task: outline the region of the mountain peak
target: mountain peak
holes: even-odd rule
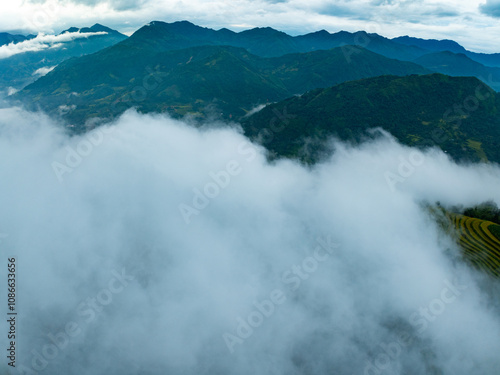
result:
[[[177,21],[172,23],[168,23],[161,21],[152,21],[137,31],[146,29],[147,27],[151,33],[151,29],[156,30],[159,32],[167,32],[182,33],[182,34],[186,33],[190,33],[190,34],[203,32],[208,31],[214,31],[211,29],[202,27],[185,20],[181,21]]]
[[[116,30],[109,29],[111,28],[105,26],[98,23],[97,23],[90,27],[90,31],[91,30],[95,32],[99,32],[101,31],[112,32]]]
[[[73,33],[77,32],[84,33],[105,32],[109,34],[121,34],[117,31],[105,26],[98,23],[97,23],[90,27],[76,28],[78,27],[71,27],[67,29],[62,31],[59,35],[66,33]]]
[[[465,53],[466,49],[456,42],[455,41],[446,39],[442,40],[430,39],[424,39],[412,37],[407,35],[394,38],[392,40],[398,43],[406,45],[411,45],[432,51],[442,51],[447,50],[456,53]]]
[[[221,28],[223,29],[218,30],[218,34],[219,33],[222,35],[231,35],[231,36],[237,33],[235,33],[235,32],[226,28]]]
[[[176,25],[180,25],[193,27],[192,26],[198,27],[196,28],[201,27],[194,24],[189,21],[185,20],[180,20],[182,21],[177,21],[172,24]]]
[[[251,29],[240,32],[241,35],[254,36],[273,36],[290,37],[289,35],[281,31],[279,31],[270,27],[257,27],[252,29]]]
[[[322,30],[313,32],[300,36],[301,38],[306,37],[318,37],[323,38],[331,36],[333,34],[331,34],[327,31],[323,29]]]
[[[12,43],[18,43],[23,41],[26,40],[34,38],[36,36],[32,35],[24,36],[25,35],[12,34],[5,32],[0,32],[0,46],[5,45]]]
[[[152,21],[145,25],[146,26],[154,26],[152,27],[165,25],[168,23],[161,21]]]
[[[327,30],[323,29],[321,30],[316,32],[315,34],[320,35],[331,35]]]
[[[71,27],[67,29],[62,31],[59,35],[66,33],[74,33],[80,31],[80,29],[76,27]]]

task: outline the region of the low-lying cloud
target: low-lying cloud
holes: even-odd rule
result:
[[[66,43],[70,42],[76,39],[87,38],[99,35],[106,35],[108,32],[97,32],[83,33],[79,32],[67,32],[57,35],[49,35],[41,33],[34,38],[17,43],[11,43],[7,45],[0,46],[0,59],[5,59],[20,53],[43,51],[41,50],[60,48]]]
[[[355,147],[334,142],[335,155],[314,167],[305,167],[287,159],[269,163],[262,148],[251,143],[235,129],[216,124],[198,129],[161,115],[151,116],[128,111],[119,120],[83,135],[70,137],[48,117],[10,108],[0,110],[0,226],[2,255],[18,258],[18,327],[16,369],[5,367],[13,374],[252,374],[495,374],[500,368],[498,353],[500,325],[498,300],[491,297],[498,286],[458,260],[459,249],[441,231],[420,203],[440,201],[443,205],[479,203],[490,198],[500,204],[500,169],[493,165],[455,165],[445,154],[433,149],[417,154],[386,136]],[[392,185],[387,180],[388,172],[403,178]],[[194,209],[186,221],[182,207]],[[414,169],[401,169],[408,162]]]
[[[55,68],[57,66],[49,66],[47,67],[43,67],[36,70],[32,75],[38,78],[43,76],[47,74]]]

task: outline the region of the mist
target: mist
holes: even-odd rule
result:
[[[106,35],[108,32],[97,32],[83,33],[79,32],[67,32],[57,35],[53,35],[40,33],[35,38],[26,40],[18,43],[11,43],[6,45],[0,46],[0,59],[4,59],[19,54],[29,52],[36,52],[48,49],[62,48],[64,44],[72,41],[76,39],[87,38],[99,35]]]
[[[70,136],[59,123],[40,113],[30,113],[17,108],[0,108],[0,247],[3,258],[16,257],[18,277],[17,368],[6,367],[2,371],[12,374],[120,375],[209,374],[499,374],[500,315],[497,282],[463,263],[456,243],[442,233],[423,203],[473,205],[490,199],[500,204],[500,170],[496,164],[458,165],[437,149],[421,151],[403,146],[386,134],[355,147],[332,139],[333,154],[311,168],[290,160],[267,161],[265,150],[244,137],[239,127],[215,123],[198,128],[162,115],[142,115],[130,110],[117,120],[79,136]],[[2,287],[1,301],[7,300]]]

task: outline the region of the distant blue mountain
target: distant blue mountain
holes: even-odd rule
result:
[[[430,51],[434,52],[449,51],[455,53],[465,53],[466,49],[454,41],[450,40],[421,39],[407,36],[400,37],[394,38],[392,40],[398,43],[409,46],[414,46]]]
[[[488,67],[473,60],[463,53],[455,53],[447,51],[436,52],[419,57],[414,62],[432,71],[452,76],[471,77],[475,77],[480,79],[496,91],[500,91],[500,68],[496,67]]]
[[[35,74],[39,69],[46,70],[55,66],[72,57],[77,57],[96,52],[126,39],[127,36],[100,24],[96,24],[91,27],[81,28],[73,27],[63,31],[59,35],[68,32],[93,33],[96,32],[107,32],[103,35],[96,35],[65,42],[62,48],[52,48],[39,51],[27,52],[14,55],[8,58],[0,59],[0,91],[4,91],[8,86],[18,90],[40,77],[39,74]],[[25,41],[34,38],[34,35],[23,36],[21,35],[13,35],[6,33],[0,33],[0,42],[6,45],[12,42],[17,43]]]
[[[6,45],[12,43],[17,43],[21,42],[25,40],[31,39],[35,37],[34,35],[29,35],[27,36],[15,34],[11,34],[4,32],[0,32],[0,46]]]
[[[237,33],[227,29],[215,30],[195,25],[187,21],[169,23],[154,21],[136,31],[124,44],[128,45],[151,45],[163,51],[206,45],[228,45],[247,49],[251,53],[263,57],[278,57],[285,54],[309,52],[319,50],[325,50],[344,46],[346,55],[351,55],[357,51],[350,46],[358,46],[389,58],[405,61],[412,61],[422,56],[430,53],[447,51],[455,53],[462,53],[471,59],[486,66],[493,67],[500,67],[500,54],[481,54],[468,51],[462,46],[453,40],[426,40],[407,36],[391,39],[375,34],[371,34],[364,31],[353,32],[341,31],[334,34],[324,30],[294,37],[269,27],[251,29]]]
[[[500,53],[489,54],[472,52],[467,50],[456,42],[451,40],[437,40],[431,39],[429,40],[416,38],[407,36],[394,38],[391,40],[403,45],[417,47],[433,52],[442,52],[447,51],[455,53],[461,53],[473,60],[488,67],[500,67]]]
[[[431,51],[412,46],[406,46],[376,34],[369,34],[363,31],[352,33],[344,31],[332,34],[324,30],[306,35],[294,37],[269,27],[263,28],[255,28],[237,33],[227,29],[215,30],[198,26],[186,21],[167,23],[159,21],[153,21],[136,31],[124,44],[129,46],[134,45],[151,45],[163,51],[206,45],[228,45],[247,49],[251,53],[263,57],[278,57],[286,54],[310,52],[318,50],[325,50],[350,45],[359,46],[363,48],[390,58],[406,61],[410,61]],[[346,54],[357,53],[351,49],[347,49]]]
[[[97,23],[92,26],[93,27],[88,27],[80,28],[72,27],[66,30],[64,30],[59,34],[62,34],[68,32],[92,33],[97,32],[105,32],[109,35],[113,36],[117,36],[123,39],[127,38],[127,37],[119,32],[108,27],[102,25],[98,23]]]

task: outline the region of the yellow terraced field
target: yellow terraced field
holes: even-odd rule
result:
[[[500,230],[500,226],[492,222],[469,217],[457,214],[446,213],[447,218],[451,221],[452,227],[456,229],[457,239],[458,243],[464,251],[464,255],[466,259],[476,266],[496,276],[500,276],[500,240],[499,236]]]

